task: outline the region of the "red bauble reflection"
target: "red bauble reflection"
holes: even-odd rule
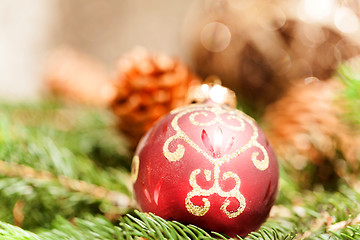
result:
[[[183,108],[174,110],[155,125],[140,141],[133,160],[133,170],[134,189],[136,198],[143,211],[153,213],[166,219],[179,221],[186,224],[191,223],[208,230],[225,233],[231,236],[237,234],[243,236],[258,229],[267,217],[276,197],[278,181],[278,167],[276,158],[271,147],[254,120],[238,110],[215,104],[194,104]]]

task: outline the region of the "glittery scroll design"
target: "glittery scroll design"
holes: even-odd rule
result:
[[[185,201],[186,209],[191,213],[196,216],[201,216],[205,215],[210,208],[210,201],[206,197],[216,193],[221,197],[225,197],[226,199],[223,203],[220,209],[230,218],[236,217],[242,213],[245,208],[246,204],[244,196],[239,192],[240,184],[241,182],[239,177],[233,172],[225,172],[222,177],[223,181],[224,180],[231,178],[235,180],[235,185],[230,191],[226,192],[221,189],[219,182],[220,170],[218,166],[215,166],[214,171],[214,182],[213,186],[209,189],[203,189],[197,184],[196,177],[202,171],[199,169],[197,169],[192,172],[189,180],[193,190],[187,194]],[[229,198],[234,198],[239,202],[239,207],[234,211],[228,211],[227,208],[229,206],[230,202]],[[191,198],[196,196],[203,196],[202,201],[204,202],[204,206],[197,206],[192,203]],[[204,173],[206,177],[206,180],[211,181],[211,170],[205,170]]]
[[[257,158],[260,153],[259,151],[254,151],[251,157],[251,159],[255,167],[260,170],[267,170],[269,163],[269,157],[266,150],[257,140],[259,135],[257,127],[255,125],[254,120],[237,110],[230,110],[219,106],[199,105],[191,105],[184,108],[174,110],[171,114],[176,114],[171,123],[171,125],[177,133],[166,140],[163,147],[163,154],[171,163],[180,160],[184,155],[185,151],[185,147],[179,143],[174,151],[170,151],[169,148],[170,143],[177,139],[182,139],[194,149],[211,162],[214,166],[213,175],[214,173],[214,181],[213,186],[209,189],[204,189],[199,186],[196,179],[197,175],[201,173],[201,169],[196,169],[191,173],[189,181],[193,189],[187,195],[185,202],[187,210],[194,215],[198,216],[202,216],[206,214],[210,208],[210,201],[206,198],[213,194],[217,194],[222,197],[226,198],[220,209],[230,218],[236,217],[244,211],[246,204],[245,198],[239,191],[241,182],[239,176],[233,172],[225,172],[222,176],[222,180],[231,179],[235,180],[235,186],[231,190],[226,192],[222,190],[219,184],[220,176],[220,169],[221,165],[235,158],[242,153],[252,147],[258,148],[263,154],[264,159],[260,160]],[[191,140],[179,126],[178,123],[179,119],[187,114],[190,114],[189,119],[190,123],[196,126],[209,126],[218,124],[237,132],[245,131],[245,122],[249,124],[253,130],[251,138],[246,144],[230,154],[227,154],[220,157],[213,157]],[[234,211],[227,211],[231,199],[236,199],[240,206]],[[204,206],[197,206],[190,200],[196,196],[201,196]],[[196,120],[200,114],[204,117],[212,117],[210,121],[200,122]],[[212,173],[210,170],[203,170],[207,181],[210,181]],[[225,122],[224,121],[225,116],[227,120],[236,120],[239,124],[235,126]]]
[[[131,176],[130,174],[132,182],[135,183],[138,177],[139,169],[140,159],[139,161],[139,156],[135,155],[133,158],[132,162],[131,171]]]

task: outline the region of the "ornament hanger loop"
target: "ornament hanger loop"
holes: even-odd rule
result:
[[[213,75],[208,77],[207,77],[203,84],[199,86],[195,86],[189,89],[188,99],[188,103],[200,103],[211,102],[217,104],[223,105],[227,105],[231,107],[236,108],[236,104],[237,102],[236,97],[234,92],[227,88],[221,85],[221,80],[217,76]]]

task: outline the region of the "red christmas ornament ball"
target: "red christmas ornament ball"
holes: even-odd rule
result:
[[[257,230],[266,219],[275,201],[279,177],[277,160],[272,149],[261,130],[253,119],[240,111],[223,105],[208,102],[204,104],[193,104],[173,111],[162,119],[143,137],[138,146],[133,159],[132,173],[135,196],[142,210],[146,212],[150,212],[169,220],[175,220],[187,224],[194,224],[205,229],[224,233],[230,236],[238,235],[244,236],[253,231]]]

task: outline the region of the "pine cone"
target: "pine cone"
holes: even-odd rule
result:
[[[339,109],[335,108],[334,103],[337,86],[332,81],[326,82],[317,81],[307,84],[299,84],[290,88],[286,94],[280,99],[268,107],[265,113],[264,120],[267,126],[268,134],[270,140],[281,157],[291,160],[296,168],[300,168],[305,165],[305,161],[309,160],[316,164],[323,164],[325,159],[334,157],[336,148],[336,144],[335,140],[339,132],[343,132],[344,128],[338,117],[339,113]]]
[[[334,25],[333,20],[330,24],[314,23],[307,22],[299,18],[299,5],[301,1],[280,0],[276,1],[258,0],[247,3],[229,0],[225,1],[211,0],[206,1],[202,16],[198,10],[196,20],[192,19],[191,24],[198,23],[194,28],[194,34],[190,37],[191,53],[195,71],[202,77],[214,74],[218,75],[224,84],[234,90],[239,98],[256,109],[262,109],[267,105],[280,97],[291,85],[291,80],[315,76],[320,79],[328,79],[333,75],[337,67],[338,63],[359,54],[359,46],[352,41]],[[231,38],[227,46],[227,38]]]
[[[110,75],[103,65],[88,56],[68,47],[63,47],[53,51],[50,55],[46,64],[45,72],[44,79],[45,77],[45,82],[51,91],[55,94],[65,99],[95,106],[107,106],[115,93],[113,86],[110,81]]]
[[[327,181],[332,173],[339,175],[339,169],[335,169],[345,161],[348,169],[357,170],[359,166],[357,148],[360,139],[354,134],[346,123],[343,118],[344,110],[341,106],[341,91],[344,89],[341,83],[332,79],[333,80],[323,81],[315,80],[315,82],[298,84],[289,89],[285,95],[266,109],[264,120],[268,137],[274,148],[280,158],[290,162],[297,169],[303,170],[309,162],[321,168],[319,173],[327,176],[316,176]]]
[[[110,104],[113,111],[118,117],[118,124],[119,128],[129,139],[131,147],[135,147],[139,140],[154,123],[158,119],[175,108],[184,105],[189,87],[200,82],[198,78],[194,76],[184,64],[163,54],[155,54],[148,52],[145,48],[138,47],[128,54],[124,56],[118,61],[117,76],[115,81],[116,95]]]

